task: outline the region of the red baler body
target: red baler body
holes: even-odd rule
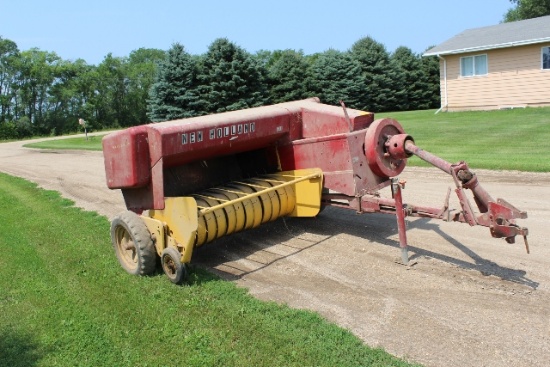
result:
[[[489,227],[492,237],[503,237],[512,244],[516,235],[523,235],[527,249],[527,229],[517,225],[515,220],[528,216],[502,199],[494,200],[482,187],[465,162],[451,164],[417,147],[398,122],[391,119],[375,120],[372,113],[335,106],[321,104],[317,98],[304,100],[211,115],[138,126],[110,134],[103,139],[103,147],[107,184],[110,189],[121,189],[128,209],[138,214],[146,210],[165,210],[166,199],[193,195],[221,203],[226,199],[216,199],[209,192],[224,190],[228,192],[243,180],[254,180],[262,175],[304,169],[321,169],[323,181],[321,205],[352,209],[359,213],[370,212],[396,214],[404,263],[407,258],[406,251],[405,216],[436,218]],[[396,178],[404,169],[407,158],[414,154],[452,176],[461,207],[459,212],[448,208],[448,198],[441,209],[404,204],[402,198],[403,183]],[[477,209],[475,213],[465,194],[466,188],[472,191]],[[391,198],[380,197],[378,190],[391,186]],[[228,198],[236,193],[227,193]]]

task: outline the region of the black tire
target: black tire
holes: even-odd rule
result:
[[[171,282],[175,284],[180,284],[186,279],[187,275],[187,271],[185,265],[181,263],[181,254],[176,248],[172,247],[167,247],[162,251],[161,258],[161,262],[162,268],[164,272]]]
[[[148,275],[155,271],[157,255],[151,235],[145,224],[138,215],[130,211],[125,211],[116,216],[111,223],[111,238],[114,249],[119,262],[124,269],[129,273],[133,275]]]
[[[323,187],[322,190],[322,196],[326,194],[329,194],[330,192],[330,190],[326,188]],[[319,215],[325,210],[326,206],[321,204],[320,209],[317,215],[317,216]]]

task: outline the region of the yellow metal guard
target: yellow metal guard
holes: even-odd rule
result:
[[[227,183],[223,186],[208,189],[188,197],[165,198],[165,210],[149,210],[148,217],[143,216],[146,225],[154,236],[156,249],[160,254],[165,247],[172,246],[176,247],[182,255],[181,262],[186,263],[190,262],[193,249],[223,236],[255,227],[283,216],[304,217],[312,217],[318,215],[320,208],[323,178],[321,170],[316,168],[281,172]]]
[[[171,244],[176,246],[182,255],[181,261],[184,263],[190,262],[196,236],[197,224],[197,203],[193,198],[187,197],[175,197],[173,198],[165,198],[165,209],[161,210],[149,210],[149,217],[161,222],[164,226],[164,236],[165,240],[161,242],[164,247]],[[158,240],[154,242],[158,253],[160,254],[164,248],[160,248],[160,244]]]

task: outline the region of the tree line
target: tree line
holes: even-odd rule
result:
[[[510,22],[540,17],[543,16],[550,15],[550,0],[509,0],[514,5],[505,14],[503,20],[505,22]]]
[[[167,57],[159,63],[155,83],[151,86],[148,107],[148,116],[153,121],[158,121],[209,114],[301,99],[316,96],[328,104],[338,104],[343,100],[351,108],[376,112],[434,108],[439,107],[439,61],[436,57],[423,58],[406,47],[400,47],[390,54],[382,44],[369,37],[365,37],[356,42],[349,51],[343,52],[332,49],[311,55],[293,50],[261,51],[253,55],[225,38],[215,40],[204,55],[198,56],[189,54],[183,45],[176,43],[167,52]]]
[[[36,136],[57,135],[79,131],[78,118],[84,119],[90,129],[97,130],[107,128],[133,126],[147,121],[146,104],[149,89],[154,81],[157,63],[165,57],[165,51],[153,49],[141,49],[131,52],[128,57],[114,57],[109,53],[99,65],[90,65],[81,59],[75,61],[63,60],[55,52],[43,51],[35,48],[20,52],[15,42],[0,37],[0,139],[15,139]]]
[[[34,48],[20,52],[15,42],[0,37],[0,139],[16,139],[34,136],[57,135],[81,131],[78,121],[84,119],[89,129],[95,130],[133,126],[149,122],[228,111],[317,96],[325,103],[338,105],[341,99],[348,107],[376,112],[434,108],[439,107],[439,63],[436,57],[423,58],[406,47],[400,47],[390,54],[382,44],[369,37],[358,40],[350,50],[344,52],[331,49],[311,55],[293,50],[260,51],[252,54],[225,38],[214,40],[204,55],[193,55],[187,52],[182,44],[176,43],[168,51],[143,48],[133,51],[126,57],[116,57],[109,53],[99,65],[89,65],[83,60],[64,60],[55,53]]]

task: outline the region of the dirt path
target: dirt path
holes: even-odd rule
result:
[[[514,245],[490,237],[488,229],[422,219],[408,221],[410,254],[418,263],[412,269],[394,263],[399,256],[396,224],[394,216],[364,215],[328,208],[316,219],[289,219],[276,221],[255,230],[224,238],[195,252],[193,263],[205,266],[247,288],[258,298],[286,303],[292,307],[317,311],[332,321],[352,331],[369,345],[382,347],[393,354],[430,366],[550,366],[550,247],[547,240],[550,215],[550,174],[477,171],[480,181],[493,196],[505,198],[530,215],[522,224],[530,228],[531,255],[526,255],[522,241]],[[23,148],[21,143],[2,143],[0,147],[0,171],[31,180],[48,189],[57,190],[81,207],[112,217],[125,208],[120,193],[106,189],[101,152],[34,150]],[[404,194],[406,202],[441,206],[451,180],[435,169],[408,169],[400,176],[408,181]]]

